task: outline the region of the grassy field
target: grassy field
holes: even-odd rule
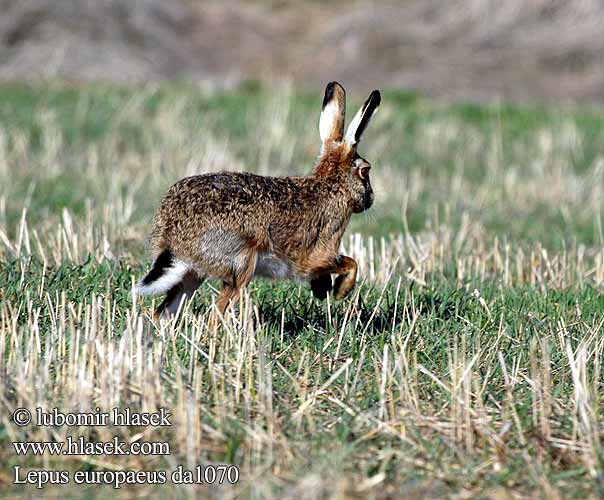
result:
[[[188,174],[224,170],[243,170],[280,175],[308,173],[318,150],[319,95],[302,95],[286,85],[264,90],[251,85],[231,94],[210,94],[184,85],[131,89],[97,86],[73,87],[56,83],[46,87],[0,86],[0,491],[3,497],[22,498],[24,485],[12,485],[15,465],[56,470],[171,470],[215,463],[237,464],[241,472],[237,485],[105,487],[104,495],[136,497],[158,492],[178,497],[380,498],[505,497],[598,498],[604,494],[602,373],[604,305],[604,240],[601,216],[604,187],[604,113],[579,109],[519,108],[501,103],[483,107],[432,101],[414,95],[385,92],[382,105],[359,150],[371,163],[377,204],[366,215],[355,216],[342,246],[359,262],[362,276],[352,297],[340,303],[315,301],[305,285],[254,281],[219,333],[208,332],[205,321],[216,296],[215,283],[205,284],[177,320],[159,325],[150,320],[151,300],[133,301],[132,286],[148,266],[145,243],[154,209],[170,184]],[[109,410],[116,406],[149,412],[163,406],[174,414],[171,428],[16,427],[10,419],[15,408],[57,407],[63,411]],[[105,441],[118,434],[124,441],[169,441],[170,456],[16,457],[12,441],[65,441],[67,434]],[[96,489],[68,484],[29,493],[91,498]],[[355,106],[366,96],[350,96]]]

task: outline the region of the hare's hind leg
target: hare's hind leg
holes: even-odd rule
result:
[[[154,318],[159,318],[162,314],[175,314],[183,301],[191,298],[196,289],[199,287],[203,280],[194,271],[188,271],[183,277],[181,281],[168,290],[168,292],[165,298],[157,308],[154,314]]]
[[[234,275],[232,279],[223,281],[223,287],[216,301],[216,305],[218,316],[214,310],[210,318],[209,326],[214,329],[218,324],[221,317],[224,317],[225,311],[232,301],[249,283],[253,277],[257,261],[257,253],[252,250],[248,255],[240,269],[239,273]]]
[[[239,293],[239,289],[226,282],[223,282],[223,287],[216,301],[216,307],[219,313],[223,316],[232,299]]]
[[[334,297],[339,300],[347,296],[353,288],[356,280],[357,270],[358,267],[356,261],[350,257],[341,255],[338,260],[338,264],[334,270],[334,272],[338,274],[334,284]]]

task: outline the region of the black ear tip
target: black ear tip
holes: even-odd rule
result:
[[[376,89],[372,91],[371,96],[372,100],[374,100],[376,106],[379,106],[381,102],[381,95],[380,91]]]
[[[325,89],[324,100],[323,98],[322,108],[324,109],[326,105],[330,102],[333,97],[336,82],[331,82],[329,83],[328,83]]]
[[[374,110],[375,109],[380,106],[381,100],[381,95],[379,90],[373,90],[365,102],[364,107],[364,109],[370,108]]]
[[[344,90],[341,84],[340,85],[337,81],[333,81],[328,83],[325,89],[325,92],[322,107],[323,109],[330,102],[334,95],[337,86],[340,88],[343,93],[345,91]]]

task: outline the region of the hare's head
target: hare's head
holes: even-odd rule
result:
[[[357,151],[358,144],[372,116],[380,104],[381,98],[379,90],[374,90],[356,114],[344,134],[345,112],[345,92],[342,86],[336,82],[331,82],[326,87],[319,127],[322,144],[318,163],[313,174],[321,177],[325,177],[340,184],[349,195],[353,211],[357,213],[366,210],[372,205],[374,196],[369,177],[370,166],[369,162],[360,156]]]

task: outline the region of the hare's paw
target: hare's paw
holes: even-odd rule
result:
[[[334,295],[337,300],[340,300],[346,297],[352,290],[356,281],[357,269],[357,264],[355,260],[346,256],[341,256],[339,265],[337,266],[336,271],[338,274],[334,284]]]
[[[328,272],[327,274],[322,274],[311,280],[310,285],[314,296],[320,300],[324,300],[332,289],[332,280],[331,276]]]
[[[354,287],[355,283],[355,279],[350,277],[349,275],[340,275],[335,279],[334,290],[334,295],[337,300],[342,300],[351,292]]]

